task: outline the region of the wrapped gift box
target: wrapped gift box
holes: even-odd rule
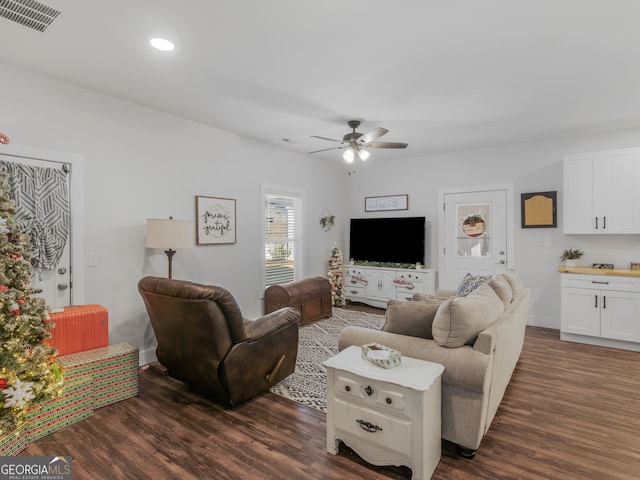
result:
[[[65,382],[75,378],[93,378],[93,408],[99,408],[138,395],[138,378],[139,356],[138,349],[128,344],[124,343],[57,357],[56,362],[62,368]]]
[[[32,406],[27,413],[27,440],[31,442],[60,429],[92,415],[94,410],[93,403],[93,378],[86,376],[65,381],[62,394],[58,397]]]
[[[94,410],[93,403],[93,381],[91,376],[65,381],[61,395],[53,399],[37,403],[29,408],[20,427],[0,438],[0,455],[5,456],[16,455],[26,448],[31,442],[92,415]]]
[[[7,456],[16,455],[26,448],[29,443],[28,437],[26,433],[26,421],[22,426],[4,435],[0,436],[0,456]]]
[[[0,437],[0,456],[16,455],[26,448],[29,443],[92,415],[95,409],[138,395],[138,376],[139,356],[138,349],[126,344],[119,344],[57,357],[56,362],[63,370],[64,384],[62,393],[59,397],[33,405],[28,411],[24,421],[19,428]]]

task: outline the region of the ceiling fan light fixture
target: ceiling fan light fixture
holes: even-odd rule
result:
[[[150,40],[150,44],[155,48],[161,51],[171,51],[175,49],[174,45],[171,41],[161,38],[154,38]]]
[[[366,161],[370,156],[371,155],[369,151],[363,149],[359,149],[358,152],[358,156],[362,161]]]
[[[343,156],[344,160],[348,163],[353,163],[353,162],[355,158],[355,153],[352,147],[348,148],[343,152]]]

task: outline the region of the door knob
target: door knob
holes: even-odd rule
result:
[[[66,290],[68,288],[68,284],[64,283],[59,283],[57,287],[59,291],[60,290]]]
[[[502,259],[498,262],[495,263],[497,264],[504,264],[507,262],[503,259]]]

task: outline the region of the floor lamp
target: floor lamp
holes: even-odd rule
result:
[[[172,278],[172,259],[176,251],[175,249],[191,248],[192,244],[191,238],[191,222],[184,220],[176,220],[171,217],[168,219],[147,219],[147,230],[145,244],[145,248],[163,248],[168,258],[168,278]]]

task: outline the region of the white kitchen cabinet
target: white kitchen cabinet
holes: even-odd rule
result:
[[[386,308],[387,300],[411,300],[414,293],[429,294],[435,294],[435,269],[401,269],[377,267],[347,266],[344,272],[344,298],[352,301],[364,303],[381,308]]]
[[[564,162],[564,206],[563,233],[568,234],[631,234],[640,233],[640,148],[628,148],[622,149],[582,154],[566,155]]]
[[[606,275],[588,275],[563,273],[561,279],[561,339],[640,351],[640,278]]]

